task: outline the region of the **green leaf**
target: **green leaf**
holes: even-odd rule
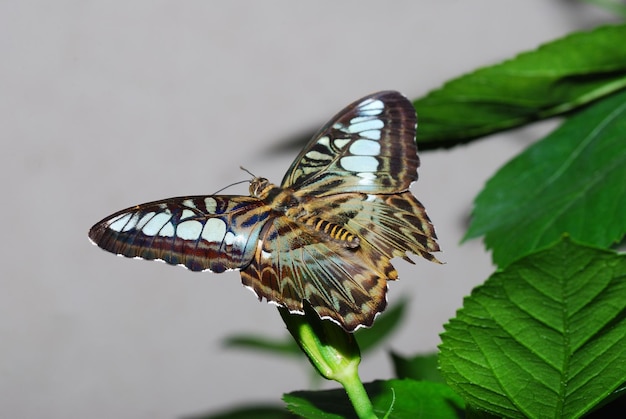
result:
[[[409,358],[404,357],[392,351],[390,354],[392,358],[396,377],[401,379],[408,378],[415,380],[422,380],[434,382],[445,382],[438,368],[438,356],[436,353],[428,354],[422,354]]]
[[[297,345],[289,335],[279,339],[266,338],[261,336],[246,335],[234,335],[226,338],[223,343],[227,347],[254,350],[261,352],[266,352],[282,356],[289,355],[287,356],[301,357],[302,353]]]
[[[544,45],[533,51],[524,53],[512,59],[490,67],[483,68],[447,83],[441,88],[414,102],[419,118],[418,142],[424,144],[423,148],[447,146],[551,116],[566,112],[626,87],[626,49],[623,44],[626,37],[626,25],[601,27],[589,32],[579,32]]]
[[[581,0],[587,3],[593,4],[599,7],[601,7],[614,14],[619,15],[626,18],[626,6],[622,0]]]
[[[547,137],[536,143],[504,166],[487,182],[486,186],[476,199],[471,224],[465,239],[485,234],[486,246],[493,249],[493,259],[501,267],[520,257],[555,241],[564,233],[570,234],[575,240],[600,247],[607,247],[620,241],[626,232],[626,90],[598,102],[571,118]]]
[[[377,381],[364,385],[374,405],[374,409],[378,416],[382,418],[390,411],[390,418],[461,418],[464,405],[463,400],[448,387],[439,383],[419,382],[411,380],[391,380],[387,381]],[[327,419],[338,418],[356,418],[354,411],[344,391],[339,389],[312,392],[300,391],[286,394],[282,397],[288,405],[288,409],[294,413],[307,418],[322,418]]]
[[[552,247],[529,256],[492,275],[484,284],[473,291],[455,317],[445,327],[440,348],[440,366],[448,384],[472,406],[509,418],[534,417],[580,417],[608,397],[626,381],[626,256],[573,243],[569,238],[564,238]]]

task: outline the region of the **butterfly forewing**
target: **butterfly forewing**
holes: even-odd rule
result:
[[[288,170],[282,182],[282,187],[289,187],[308,195],[319,196],[344,192],[365,192],[390,193],[407,190],[410,184],[417,179],[417,170],[419,163],[415,138],[417,121],[415,111],[410,101],[397,92],[386,91],[371,95],[353,103],[340,112],[312,138]]]
[[[215,272],[241,268],[247,266],[254,255],[256,243],[264,221],[269,215],[266,206],[256,198],[239,196],[194,196],[168,199],[140,205],[123,210],[106,218],[92,227],[89,233],[90,239],[100,247],[111,252],[129,257],[137,257],[150,260],[157,259],[173,265],[182,265],[193,271],[209,270]]]

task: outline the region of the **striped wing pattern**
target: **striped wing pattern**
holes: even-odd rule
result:
[[[136,206],[111,215],[92,227],[89,234],[92,241],[106,250],[126,256],[161,260],[197,271],[221,272],[232,269],[240,269],[243,284],[256,292],[258,297],[285,307],[295,313],[303,313],[305,300],[323,318],[331,319],[348,331],[373,324],[374,319],[386,306],[387,281],[396,279],[398,275],[390,260],[396,256],[409,261],[408,252],[438,262],[431,253],[439,250],[434,229],[423,207],[407,188],[417,177],[416,117],[411,102],[397,92],[385,91],[358,100],[336,115],[306,146],[288,170],[280,187],[256,177],[250,184],[250,197],[217,195],[174,198]]]
[[[259,297],[264,297],[269,301],[278,302],[292,312],[303,313],[303,300],[307,301],[321,317],[331,319],[343,326],[349,332],[360,326],[370,326],[376,313],[381,312],[386,307],[386,279],[396,279],[397,273],[389,263],[381,263],[381,255],[365,243],[355,249],[351,249],[337,242],[320,240],[314,232],[303,230],[300,224],[289,220],[275,219],[268,224],[264,238],[274,241],[263,240],[252,262],[241,274],[244,285],[254,290]],[[372,257],[380,258],[375,261]]]
[[[422,206],[409,191],[392,195],[370,195],[359,193],[338,194],[314,201],[307,210],[320,214],[321,219],[330,220],[330,225],[337,226],[345,225],[347,230],[356,232],[361,242],[357,248],[350,248],[340,241],[321,239],[316,230],[304,228],[305,222],[295,222],[285,217],[275,218],[267,224],[262,234],[262,239],[252,263],[240,273],[244,284],[269,301],[278,301],[293,312],[303,312],[302,301],[307,300],[321,317],[335,320],[347,330],[352,331],[361,326],[370,326],[377,314],[383,311],[386,306],[387,280],[395,280],[399,276],[389,260],[394,257],[401,257],[410,262],[407,251],[437,262],[430,252],[439,251],[434,230]]]
[[[412,182],[416,181],[419,162],[415,140],[417,121],[413,106],[405,97],[395,91],[384,91],[364,98],[351,104],[339,113],[317,133],[296,159],[287,172],[282,182],[282,187],[289,187],[308,195],[319,196],[344,192],[393,193],[401,190],[407,190]]]
[[[173,265],[181,265],[193,271],[210,271],[218,273],[243,267],[249,264],[254,255],[255,248],[263,222],[269,217],[268,207],[256,198],[240,196],[193,196],[175,198],[143,204],[120,211],[106,218],[92,227],[89,233],[90,239],[100,247],[111,252],[129,257],[135,257],[150,260],[160,260]]]

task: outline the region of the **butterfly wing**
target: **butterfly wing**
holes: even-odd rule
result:
[[[320,317],[330,319],[341,325],[346,331],[353,331],[360,326],[371,326],[377,313],[385,309],[386,280],[398,277],[396,271],[390,263],[378,263],[385,257],[366,244],[354,249],[350,249],[336,242],[324,240],[314,232],[303,228],[300,224],[285,217],[277,217],[266,223],[255,255],[250,265],[241,271],[243,284],[253,290],[260,299],[264,298],[287,308],[292,312],[304,313],[303,301],[307,301]]]
[[[245,285],[254,290],[259,297],[286,307],[293,312],[303,312],[303,301],[307,300],[320,317],[332,319],[350,332],[361,326],[370,326],[379,312],[383,311],[386,305],[387,280],[396,280],[397,273],[390,261],[395,257],[401,257],[408,261],[407,252],[411,252],[433,261],[438,262],[431,253],[439,250],[433,226],[427,216],[423,207],[409,191],[398,194],[372,195],[360,193],[349,193],[330,195],[320,199],[314,199],[302,205],[307,214],[319,214],[324,221],[334,226],[342,226],[359,237],[360,243],[358,247],[349,247],[336,240],[328,240],[313,227],[308,227],[305,222],[282,216],[273,218],[266,223],[254,257],[250,265],[241,271],[242,280]]]
[[[416,113],[410,101],[398,92],[392,91],[383,91],[365,97],[351,104],[340,112],[314,136],[289,168],[282,182],[282,187],[288,187],[307,195],[320,196],[345,192],[392,193],[407,190],[410,184],[417,180],[417,170],[419,163],[415,139],[417,122]]]
[[[253,258],[260,231],[269,214],[268,209],[264,203],[257,198],[240,196],[192,196],[175,198],[143,204],[120,211],[104,219],[92,227],[89,232],[90,239],[101,248],[120,255],[153,260],[160,260],[173,265],[182,265],[193,271],[209,270],[218,273],[226,270],[244,268]]]
[[[326,196],[322,199],[316,199],[310,200],[303,205],[307,213],[314,213],[333,224],[344,226],[349,231],[354,233],[359,237],[361,244],[365,242],[382,254],[387,260],[398,256],[410,262],[407,256],[407,251],[429,260],[437,262],[436,258],[430,253],[440,251],[436,238],[435,230],[422,204],[408,191],[399,193],[393,194],[376,194],[348,193]]]
[[[251,264],[241,272],[243,282],[261,297],[276,302],[294,312],[303,312],[303,300],[308,301],[320,317],[332,319],[349,331],[372,324],[376,315],[386,307],[387,280],[397,279],[397,273],[390,261],[394,256],[408,260],[407,251],[437,261],[430,252],[439,251],[433,227],[423,207],[407,189],[416,180],[419,161],[415,140],[416,116],[411,102],[399,93],[389,91],[374,94],[358,100],[341,111],[313,138],[296,159],[283,179],[282,186],[299,198],[301,217],[276,217],[266,224]],[[359,238],[360,244],[355,247],[327,237],[341,228]],[[309,223],[310,216],[323,222]]]

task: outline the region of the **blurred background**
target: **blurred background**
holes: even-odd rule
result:
[[[238,273],[193,273],[177,267],[113,257],[88,243],[88,227],[112,212],[142,202],[189,194],[210,194],[233,182],[250,179],[238,166],[278,183],[299,149],[280,146],[315,131],[343,106],[376,90],[395,89],[414,99],[460,74],[495,63],[569,33],[611,21],[611,16],[584,2],[559,0],[493,1],[319,1],[306,4],[280,0],[260,2],[228,1],[0,1],[0,113],[2,212],[0,283],[0,416],[15,418],[170,418],[196,415],[227,409],[242,403],[278,402],[284,392],[310,388],[308,364],[223,347],[224,338],[242,332],[280,338],[287,333],[275,307],[261,302],[241,286]],[[420,179],[411,189],[425,205],[437,229],[445,263],[442,267],[420,259],[415,266],[397,261],[401,280],[390,285],[389,301],[411,297],[407,321],[383,349],[363,359],[361,374],[364,381],[392,377],[388,349],[407,355],[436,350],[442,326],[462,304],[462,298],[491,274],[492,266],[480,240],[461,244],[474,197],[488,177],[510,157],[555,126],[553,120],[453,149],[421,153]],[[226,191],[247,194],[246,184]]]

